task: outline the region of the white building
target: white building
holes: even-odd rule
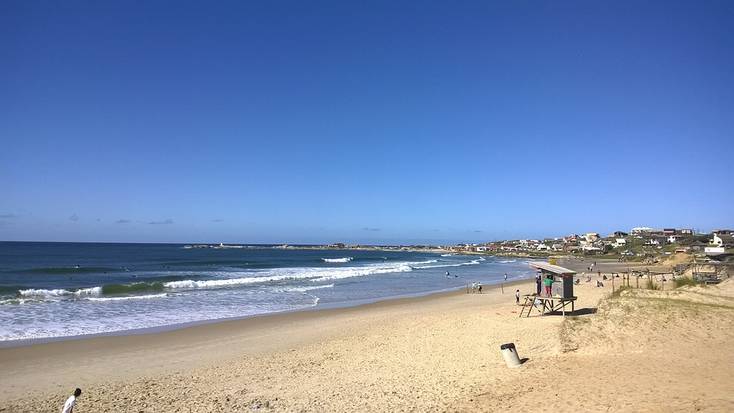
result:
[[[723,239],[719,237],[718,234],[714,233],[713,235],[713,239],[709,242],[712,246],[721,247],[724,245]]]

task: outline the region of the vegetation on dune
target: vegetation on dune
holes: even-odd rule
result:
[[[679,277],[674,280],[676,288],[686,286],[696,286],[700,284],[697,281],[692,278],[688,277]]]

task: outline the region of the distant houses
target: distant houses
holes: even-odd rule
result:
[[[734,231],[726,229],[715,230],[711,235],[698,234],[691,228],[670,228],[657,229],[642,226],[633,228],[629,231],[615,231],[603,238],[598,232],[587,232],[582,235],[574,234],[556,238],[504,240],[477,244],[460,244],[444,248],[451,251],[513,255],[542,255],[555,253],[592,255],[609,254],[623,258],[636,257],[649,257],[657,255],[670,255],[676,253],[704,253],[715,254],[730,248],[734,248]]]

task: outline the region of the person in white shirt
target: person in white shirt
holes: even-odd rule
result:
[[[61,413],[73,413],[76,402],[76,399],[80,396],[82,392],[80,388],[76,388],[72,396],[69,397],[66,401],[62,409]]]

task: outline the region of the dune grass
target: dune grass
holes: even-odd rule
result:
[[[699,282],[698,282],[692,278],[688,277],[679,277],[674,280],[676,288],[686,286],[695,286],[699,285]]]

